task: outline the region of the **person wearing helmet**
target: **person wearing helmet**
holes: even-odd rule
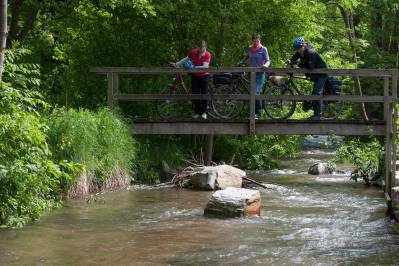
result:
[[[211,59],[211,54],[207,50],[207,45],[206,41],[202,40],[198,42],[197,47],[193,49],[189,52],[188,56],[184,58],[178,62],[174,64],[177,68],[178,67],[182,66],[186,68],[196,68],[198,69],[203,68],[207,69],[209,67]],[[192,94],[208,94],[209,73],[205,72],[206,73],[193,73],[192,75],[191,82]],[[192,100],[194,113],[192,118],[199,118],[200,116],[204,119],[207,119],[207,110],[208,100]]]
[[[267,48],[261,44],[261,38],[259,34],[256,33],[252,35],[252,45],[248,47],[248,51],[246,55],[239,64],[245,63],[248,59],[250,62],[252,67],[262,67],[267,68],[270,64],[270,60]],[[262,88],[264,84],[266,76],[264,72],[257,72],[256,75],[256,93],[258,96],[262,92]],[[256,100],[255,105],[255,118],[257,119],[260,117],[261,111],[263,108],[263,101],[259,100]]]
[[[325,62],[321,57],[309,44],[305,42],[304,38],[300,36],[295,39],[293,45],[293,49],[295,53],[290,60],[290,64],[298,64],[299,67],[309,69],[324,69],[329,68]],[[327,74],[306,74],[314,83],[312,95],[323,95],[325,85],[328,78]],[[313,101],[312,106],[313,106],[314,114],[311,119],[322,119],[323,101]]]

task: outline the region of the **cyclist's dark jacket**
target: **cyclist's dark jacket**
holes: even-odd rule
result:
[[[312,69],[319,68],[324,69],[329,67],[327,65],[321,57],[310,45],[306,44],[303,58],[297,51],[292,57],[290,62],[294,62],[300,59],[300,62],[298,66],[302,68]],[[307,75],[310,79],[315,80],[319,77],[323,75],[324,74],[307,74]]]

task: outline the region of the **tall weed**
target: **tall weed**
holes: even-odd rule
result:
[[[126,123],[121,120],[118,116],[107,109],[103,108],[95,112],[83,109],[78,110],[70,109],[71,110],[59,109],[55,110],[48,120],[50,129],[49,137],[51,149],[57,159],[66,159],[83,164],[89,172],[94,173],[98,181],[104,182],[109,178],[115,168],[121,170],[126,174],[130,174],[133,169],[133,164],[136,152],[136,144]]]

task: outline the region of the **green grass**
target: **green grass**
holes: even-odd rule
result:
[[[59,160],[64,159],[73,161],[84,165],[87,171],[93,173],[98,181],[104,182],[111,174],[114,169],[117,168],[126,174],[131,174],[136,154],[136,143],[133,138],[127,124],[115,114],[107,109],[103,108],[95,112],[83,109],[77,110],[71,109],[67,111],[64,109],[58,109],[48,118],[50,130],[49,133],[50,147],[55,157]]]

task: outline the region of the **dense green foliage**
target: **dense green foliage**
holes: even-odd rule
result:
[[[1,127],[0,134],[0,225],[19,227],[28,221],[37,219],[43,211],[49,210],[57,205],[61,196],[65,194],[75,178],[81,171],[81,166],[63,159],[55,160],[48,146],[47,134],[49,129],[43,115],[49,111],[49,106],[37,90],[40,83],[38,76],[38,66],[33,64],[18,62],[25,55],[30,53],[26,49],[7,53],[7,63],[3,77],[4,82],[0,80],[0,123]]]
[[[38,93],[19,90],[3,83],[0,90],[0,123],[2,125],[0,133],[0,224],[11,226],[22,226],[26,221],[37,219],[43,211],[53,208],[57,203],[60,197],[66,190],[80,170],[79,166],[64,160],[54,161],[48,146],[46,132],[48,132],[48,127],[38,111],[47,106]]]
[[[245,169],[269,169],[277,164],[274,159],[291,157],[296,155],[302,147],[303,137],[299,136],[260,136],[250,137],[246,136],[244,137],[240,137],[234,138],[228,137],[220,137],[216,140],[215,155],[215,159],[229,163],[233,163]]]
[[[344,161],[349,162],[355,165],[356,169],[352,173],[350,177],[356,181],[359,179],[363,179],[366,183],[370,183],[370,181],[374,181],[383,176],[384,164],[384,149],[382,145],[378,139],[373,138],[366,140],[362,140],[358,138],[355,138],[348,141],[337,150],[337,159]]]
[[[150,137],[137,137],[138,145],[137,158],[135,161],[135,165],[137,181],[147,183],[158,183],[166,180],[161,180],[165,177],[162,171],[162,161],[165,161],[171,169],[176,169],[185,163],[182,161],[191,157],[190,150],[191,152],[196,149],[191,144],[192,142],[190,137],[160,136],[154,136]]]
[[[3,79],[11,83],[0,82],[0,146],[0,225],[19,227],[28,221],[38,219],[43,212],[58,206],[61,199],[75,183],[76,177],[82,173],[83,168],[95,172],[98,179],[104,181],[115,167],[127,173],[133,170],[134,143],[127,126],[115,115],[106,109],[102,109],[95,113],[89,111],[59,110],[51,111],[50,106],[39,93],[40,77],[39,65],[23,63],[24,56],[29,55],[29,50],[17,50],[7,53],[7,63]]]

